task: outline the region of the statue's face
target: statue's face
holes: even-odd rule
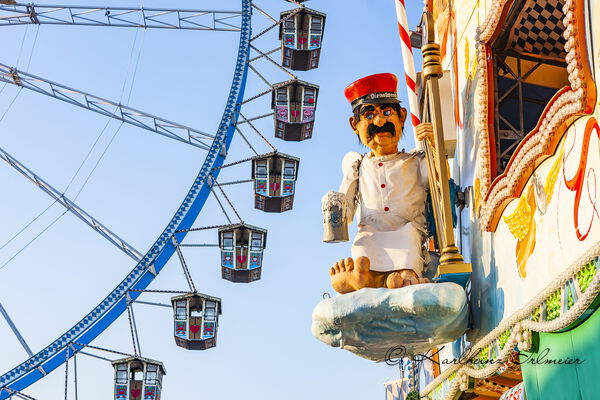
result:
[[[379,156],[389,154],[395,154],[398,150],[398,143],[402,136],[403,127],[406,119],[407,113],[406,109],[400,107],[399,111],[394,107],[388,104],[366,104],[360,106],[359,113],[360,119],[354,116],[350,118],[350,124],[355,133],[359,136],[361,142],[372,150],[374,154]]]

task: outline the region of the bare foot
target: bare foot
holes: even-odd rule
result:
[[[386,288],[399,288],[411,285],[423,283],[430,283],[429,279],[425,278],[421,278],[412,270],[404,269],[399,271],[390,273],[387,277],[386,282]]]
[[[375,288],[380,287],[384,287],[385,275],[382,273],[370,270],[370,260],[366,257],[358,257],[356,261],[351,258],[343,259],[339,261],[330,269],[331,281],[332,286],[336,292],[343,294],[358,290],[367,287]]]

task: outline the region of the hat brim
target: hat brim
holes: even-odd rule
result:
[[[396,93],[389,93],[389,96],[383,96],[379,97],[371,95],[364,96],[353,101],[351,104],[353,110],[358,107],[362,105],[369,104],[399,104],[400,102],[398,98]]]

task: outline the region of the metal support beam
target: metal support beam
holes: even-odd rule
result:
[[[180,247],[219,247],[219,244],[180,244]]]
[[[114,361],[105,357],[100,356],[87,352],[80,350],[79,353],[90,357],[106,361],[113,363],[111,362]]]
[[[287,69],[277,62],[275,61],[265,53],[260,50],[254,46],[253,45],[249,46],[255,51],[260,54],[260,56],[265,58],[269,61],[274,65],[281,69],[284,72],[290,76],[290,77],[295,80],[299,78],[298,77]]]
[[[275,113],[274,112],[270,112],[270,113],[265,114],[250,118],[246,119],[248,120],[238,122],[237,126],[239,126],[245,123],[246,123],[260,119],[269,117],[274,116]]]
[[[251,6],[257,10],[274,23],[275,23],[279,22],[265,11],[258,7],[258,6],[254,4]]]
[[[494,75],[495,81],[494,89],[495,107],[494,119],[496,134],[496,161],[498,174],[502,173],[516,148],[526,135],[524,117],[528,107],[525,103],[530,103],[547,104],[542,101],[528,98],[523,93],[523,83],[529,83],[527,80],[531,75],[535,71],[545,63],[541,60],[536,60],[536,64],[526,71],[523,70],[523,66],[521,61],[522,57],[518,54],[513,56],[516,60],[516,72],[503,58],[507,55],[500,53],[493,58],[494,64],[498,66]],[[509,117],[511,108],[505,108],[503,102],[508,99],[518,100],[518,112],[519,120],[510,122]],[[514,81],[509,87],[500,92],[500,78],[505,78]],[[501,125],[506,125],[509,129],[502,129]],[[514,126],[518,123],[518,128]]]
[[[281,46],[279,47],[278,47],[269,51],[265,52],[258,56],[256,56],[250,59],[249,62],[251,63],[259,59],[267,56],[271,54],[281,50]]]
[[[15,396],[20,399],[27,400],[37,400],[35,398],[8,387],[2,387],[4,388],[0,389],[0,395],[2,392],[2,390],[4,390],[8,391],[11,395],[12,396],[10,397]]]
[[[43,191],[85,223],[137,262],[140,261],[143,255],[132,246],[98,221],[37,175],[26,167],[0,147],[0,158],[24,176]]]
[[[176,29],[214,31],[240,31],[241,11],[210,10],[169,9],[130,7],[110,7],[47,5],[42,5],[21,3],[7,4],[0,2],[0,26],[31,24],[96,26]]]
[[[239,184],[253,182],[255,181],[252,179],[248,179],[250,180],[241,180],[225,182],[226,183],[220,183],[221,186],[223,186]]]
[[[163,307],[171,309],[174,308],[170,305],[165,304],[161,303],[151,302],[136,300],[132,302],[132,303],[148,305]]]
[[[267,86],[271,87],[272,85],[255,67],[251,64],[249,64],[249,67]]]
[[[270,26],[265,29],[253,37],[252,36],[251,42],[257,39],[265,34],[274,28],[280,25],[285,21],[293,17],[301,11],[302,11],[304,7],[302,4],[300,7],[294,10],[287,15],[283,18],[278,21],[276,21]]]
[[[125,106],[121,104],[74,89],[16,69],[0,63],[0,82],[7,82],[66,102],[153,132],[184,143],[207,150],[214,137],[213,135],[134,109]]]
[[[2,314],[11,329],[23,347],[27,353],[29,357],[33,356],[33,353],[28,345],[15,325],[7,312],[4,308],[0,302],[0,314]]]

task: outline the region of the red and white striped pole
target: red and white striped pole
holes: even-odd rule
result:
[[[408,93],[409,109],[411,116],[411,120],[413,127],[420,124],[420,114],[416,89],[416,75],[413,55],[410,40],[407,16],[405,4],[405,0],[394,0],[395,2],[398,26],[401,42],[401,46],[405,77]],[[415,143],[418,148],[420,148],[420,142],[415,138]]]

